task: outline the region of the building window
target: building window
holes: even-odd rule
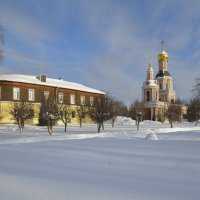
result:
[[[28,92],[28,100],[30,101],[34,101],[35,99],[35,90],[33,89],[29,89]]]
[[[146,93],[146,101],[150,101],[150,92],[148,90]]]
[[[162,84],[160,84],[159,87],[159,89],[162,89]]]
[[[93,106],[94,104],[94,97],[90,97],[90,106]]]
[[[63,103],[63,93],[59,93],[58,96],[58,101],[59,103]]]
[[[44,97],[46,101],[49,97],[49,91],[44,91]]]
[[[1,86],[0,88],[0,100],[1,98]]]
[[[70,94],[70,104],[73,104],[74,106],[75,102],[75,95],[74,94]]]
[[[19,100],[20,98],[20,88],[13,88],[13,99],[15,100]]]
[[[80,101],[81,105],[85,105],[85,96],[81,96],[80,99]]]

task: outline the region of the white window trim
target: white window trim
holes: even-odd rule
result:
[[[31,101],[35,101],[35,90],[33,89],[29,89],[28,92],[28,100]]]
[[[94,106],[94,97],[90,97],[90,106]]]
[[[85,96],[81,96],[80,99],[80,103],[81,105],[85,105]]]
[[[44,91],[44,96],[45,100],[48,100],[49,96],[49,91]]]
[[[64,99],[64,97],[63,93],[58,93],[58,103],[63,103]]]
[[[70,94],[70,104],[74,105],[76,101],[76,99],[75,94]]]
[[[13,100],[20,100],[20,88],[15,88],[14,86],[13,91]]]

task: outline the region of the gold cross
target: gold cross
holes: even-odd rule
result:
[[[161,42],[162,49],[164,49],[164,45],[165,41],[163,39]]]

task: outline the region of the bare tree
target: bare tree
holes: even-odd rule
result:
[[[171,126],[172,129],[173,127],[173,125],[174,121],[178,119],[181,114],[181,106],[177,104],[170,104],[168,107],[167,111],[166,112],[166,116]]]
[[[76,108],[76,109],[78,116],[80,127],[81,129],[83,121],[83,120],[85,117],[87,113],[87,110],[85,106],[83,105],[79,106]]]
[[[22,132],[24,127],[25,121],[29,119],[32,119],[34,116],[34,111],[31,105],[27,103],[23,102],[21,103],[17,103],[14,105],[14,109],[10,111],[11,114],[16,121],[18,125],[20,132]]]
[[[200,77],[199,77],[195,79],[196,83],[194,87],[193,86],[193,90],[192,90],[194,94],[194,98],[196,99],[200,99]]]
[[[91,117],[95,122],[96,120],[98,133],[100,133],[102,127],[103,130],[104,128],[104,122],[108,119],[109,115],[109,109],[108,98],[107,100],[106,96],[101,97],[103,98],[97,98],[95,99],[93,107],[90,108],[89,111]]]
[[[67,129],[67,124],[71,122],[72,114],[72,112],[70,108],[70,105],[63,104],[59,109],[60,118],[64,124],[65,126],[65,133]]]
[[[4,43],[4,31],[2,26],[0,24],[0,44],[3,45]],[[2,61],[4,56],[3,55],[3,51],[0,47],[0,64]]]
[[[196,98],[195,98],[191,100],[188,106],[188,110],[187,114],[188,118],[188,121],[193,122],[191,121],[196,121],[196,124],[195,125],[196,127],[200,119],[200,99]]]
[[[53,127],[60,118],[58,106],[54,100],[52,99],[54,98],[47,98],[49,99],[45,100],[41,103],[40,114],[40,118],[43,119],[44,122],[47,126],[48,131],[49,135],[52,135],[53,131]]]
[[[136,121],[137,130],[139,130],[139,125],[142,120],[143,120],[144,112],[144,103],[137,100],[136,101],[132,103],[129,109],[129,114],[132,119]]]
[[[112,127],[114,127],[115,119],[116,121],[117,116],[126,116],[127,114],[127,108],[124,104],[123,102],[117,100],[111,99],[109,102],[110,106],[109,107],[109,114],[110,112],[109,118],[111,118],[112,122]]]

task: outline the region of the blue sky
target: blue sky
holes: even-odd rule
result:
[[[155,75],[158,70],[157,56],[161,50],[160,40],[165,40],[165,49],[169,56],[169,71],[174,79],[174,87],[178,98],[185,99],[189,99],[192,95],[191,91],[196,79],[200,74],[200,0],[169,0],[165,1],[155,0],[43,0],[0,0],[0,22],[4,28],[5,42],[3,47],[5,54],[5,58],[0,67],[0,74],[11,73],[37,75],[42,73],[52,78],[59,78],[61,75],[64,80],[81,83],[94,88],[109,92],[114,96],[128,104],[137,99],[141,99],[141,87],[146,78],[146,72],[150,58],[152,59],[154,71]]]

